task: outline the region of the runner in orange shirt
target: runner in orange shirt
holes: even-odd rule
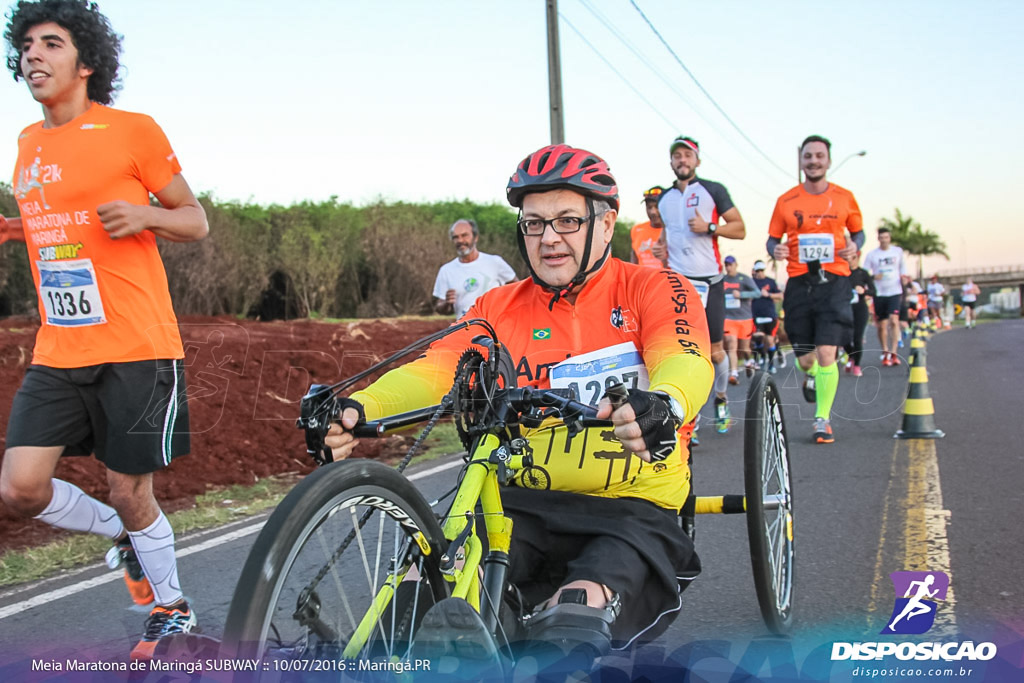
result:
[[[807,373],[804,384],[805,399],[816,403],[814,439],[817,443],[832,443],[834,439],[830,422],[831,411],[838,385],[837,349],[850,341],[853,327],[849,259],[853,259],[864,241],[861,212],[851,192],[825,180],[831,163],[830,142],[821,136],[809,136],[801,146],[800,164],[806,180],[778,198],[771,220],[767,250],[777,260],[788,259],[787,271],[789,276],[783,302],[786,330],[801,368]]]
[[[658,202],[665,189],[659,186],[654,186],[644,192],[644,204],[649,220],[633,226],[630,232],[632,248],[630,262],[659,269],[666,267],[666,248],[660,238],[664,226],[658,210]]]
[[[120,39],[94,5],[74,0],[51,0],[19,3],[12,12],[4,34],[17,58],[7,60],[16,80],[24,79],[34,99],[42,105],[44,120],[24,129],[18,139],[19,155],[12,185],[21,218],[0,219],[0,237],[26,240],[42,320],[31,364],[12,404],[0,481],[0,496],[11,511],[65,529],[103,534],[115,542],[106,558],[112,567],[122,566],[134,601],[140,604],[156,602],[132,658],[151,658],[158,638],[191,630],[197,620],[179,588],[172,528],[153,495],[153,472],[189,450],[188,417],[182,361],[184,354],[155,237],[181,242],[202,239],[208,230],[205,214],[181,174],[177,159],[161,129],[149,117],[110,109],[119,65]],[[60,456],[93,454],[106,465],[111,507],[86,495],[79,487],[53,477]],[[162,206],[150,206],[151,193]]]
[[[697,565],[691,538],[679,528],[678,515],[690,488],[685,442],[676,429],[692,420],[710,392],[713,375],[706,318],[694,285],[676,273],[625,263],[609,255],[619,204],[617,183],[603,160],[587,151],[555,144],[523,159],[507,187],[509,203],[520,210],[518,242],[532,279],[488,291],[477,300],[464,319],[481,318],[489,322],[514,359],[518,385],[575,389],[581,400],[599,406],[598,418],[611,418],[616,427],[588,429],[572,438],[556,419],[523,431],[547,477],[542,489],[528,478],[516,478],[502,493],[502,505],[515,524],[508,581],[520,588],[528,609],[539,610],[528,622],[528,639],[561,644],[569,652],[575,645],[609,646],[611,641],[627,643],[639,636],[655,638],[678,614],[683,583],[676,578]],[[476,334],[472,328],[451,335],[431,346],[423,357],[390,372],[347,399],[340,426],[334,425],[326,440],[336,459],[348,457],[356,444],[350,431],[361,417],[371,419],[437,403],[449,389],[457,360]],[[469,624],[476,612],[464,601],[442,601],[433,617]],[[619,380],[629,387],[628,403],[613,411],[604,388]],[[494,646],[481,624],[476,634],[484,648]]]

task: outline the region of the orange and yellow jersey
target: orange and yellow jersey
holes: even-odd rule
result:
[[[786,235],[789,249],[787,272],[790,278],[808,273],[807,261],[820,260],[822,269],[837,275],[850,275],[849,263],[836,254],[846,245],[845,231],[852,233],[860,232],[863,228],[861,212],[852,192],[830,182],[826,191],[820,194],[809,194],[801,184],[788,191],[777,200],[771,220],[769,231],[770,236],[780,240]]]
[[[612,257],[582,288],[573,304],[561,298],[549,311],[550,293],[529,280],[496,288],[479,298],[463,319],[484,318],[490,322],[515,361],[517,386],[576,388],[582,401],[596,405],[608,384],[622,380],[627,386],[665,392],[679,401],[689,422],[709,396],[713,377],[707,321],[699,296],[684,276],[626,263]],[[628,497],[645,499],[670,510],[681,507],[690,488],[684,446],[677,444],[676,452],[663,462],[647,463],[621,447],[610,428],[591,428],[570,439],[562,422],[552,418],[535,429],[523,430],[534,451],[535,470],[528,477],[516,476],[516,486],[540,487],[611,498]],[[364,404],[367,420],[435,404],[450,390],[458,357],[482,331],[476,327],[453,334],[432,345],[422,357],[390,372],[352,398]]]
[[[18,138],[19,153],[12,185],[22,219],[42,324],[36,338],[33,363],[62,368],[79,367],[111,362],[183,358],[183,351],[164,270],[151,230],[113,241],[104,230],[97,214],[97,206],[116,200],[148,206],[150,194],[164,189],[181,169],[168,140],[157,124],[148,116],[116,110],[94,103],[86,112],[58,128],[44,128],[40,122],[26,128]]]
[[[639,265],[661,269],[665,267],[660,260],[653,255],[652,248],[658,242],[663,229],[653,227],[651,223],[647,221],[633,226],[630,233],[632,249],[636,256]]]

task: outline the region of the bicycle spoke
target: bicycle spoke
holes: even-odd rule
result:
[[[373,600],[377,593],[376,578],[376,572],[374,572],[374,577],[371,581],[371,574],[368,558],[363,540],[362,528],[358,524],[354,506],[350,508],[350,512],[356,532],[356,539],[360,552],[366,578],[369,584],[368,589],[371,600],[370,608],[375,612],[374,617],[382,634],[384,630],[381,620],[380,610],[376,609],[376,605]],[[392,653],[388,643],[385,643],[385,648],[388,658],[391,659]],[[380,540],[378,537],[378,548],[380,544]]]
[[[347,595],[336,567],[332,564],[330,572],[333,581],[353,629],[353,631],[357,623],[350,605]],[[330,559],[334,553],[328,547],[323,535],[318,532],[317,534],[321,547],[326,558]],[[341,624],[339,614],[339,618],[334,621],[334,625],[337,626],[339,631]]]
[[[397,528],[394,539],[394,547],[392,555],[391,564],[395,573],[390,576],[390,581],[395,588],[396,594],[398,587],[398,567],[400,544],[400,535]],[[394,605],[391,611],[391,619],[390,642],[395,643],[395,628],[397,613],[396,605]]]

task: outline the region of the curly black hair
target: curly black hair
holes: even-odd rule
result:
[[[8,44],[7,65],[16,81],[23,77],[20,64],[22,44],[25,36],[31,28],[52,21],[68,31],[78,51],[80,63],[94,71],[88,80],[87,90],[90,101],[106,105],[112,104],[115,93],[122,87],[118,75],[121,46],[121,36],[114,32],[107,18],[100,13],[96,3],[85,0],[41,0],[34,2],[20,0],[10,14],[4,37]]]

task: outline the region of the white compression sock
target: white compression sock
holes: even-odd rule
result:
[[[174,542],[174,533],[165,515],[161,512],[155,521],[145,529],[128,533],[140,564],[153,589],[156,604],[164,606],[172,605],[183,597],[178,580]]]
[[[726,354],[721,361],[714,366],[714,391],[716,396],[726,392],[729,373],[729,364],[728,357]]]
[[[53,495],[49,504],[35,519],[59,528],[74,531],[94,533],[113,539],[123,536],[125,529],[115,510],[111,507],[87,495],[78,487],[68,482],[52,478]]]

